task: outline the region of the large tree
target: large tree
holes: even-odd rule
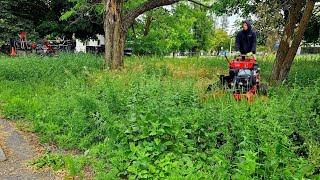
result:
[[[130,0],[126,1],[122,0],[103,0],[102,2],[104,18],[105,47],[105,68],[118,69],[123,67],[124,63],[123,59],[124,55],[124,50],[126,37],[129,29],[132,25],[137,17],[145,13],[146,12],[162,6],[171,5],[181,1],[186,1],[200,5],[207,6],[195,0]],[[67,13],[70,16],[82,9],[89,7],[88,9],[100,9],[100,1],[86,0],[78,0],[77,3],[73,9]]]
[[[290,70],[295,56],[298,48],[300,44],[305,31],[307,27],[309,21],[312,15],[316,0],[309,0],[306,2],[303,0],[293,0],[289,5],[289,14],[284,28],[283,33],[277,53],[276,60],[273,65],[273,68],[270,77],[270,82],[279,82],[285,80],[288,76]],[[303,9],[303,13],[300,21],[298,21],[300,14]]]

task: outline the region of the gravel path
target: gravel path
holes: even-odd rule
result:
[[[61,178],[56,177],[53,172],[49,170],[45,171],[38,172],[27,166],[28,161],[36,157],[37,157],[36,148],[35,146],[27,142],[16,130],[8,121],[0,119],[0,147],[3,151],[6,157],[6,161],[0,162],[0,179],[3,180],[56,180]]]

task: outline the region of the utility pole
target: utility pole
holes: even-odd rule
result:
[[[233,29],[234,26],[231,26],[230,29],[231,29],[229,34],[230,38],[230,50],[229,48],[230,52],[229,50],[230,56],[232,52],[232,45],[233,35],[235,31],[234,27]]]

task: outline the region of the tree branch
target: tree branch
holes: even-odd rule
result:
[[[123,26],[124,30],[127,30],[133,23],[136,18],[140,15],[146,12],[154,9],[158,7],[169,5],[176,3],[183,0],[150,0],[142,4],[136,8],[129,12],[124,16],[123,23],[124,23]]]
[[[206,5],[194,0],[186,0],[193,3],[204,7],[210,9],[213,7],[211,6]]]
[[[209,9],[213,7],[212,6],[208,6],[201,3],[195,0],[148,0],[148,1],[142,4],[136,8],[129,12],[124,16],[123,23],[123,29],[126,31],[133,23],[136,18],[140,15],[148,11],[155,9],[155,8],[173,4],[179,2],[183,1],[187,1],[204,7]]]

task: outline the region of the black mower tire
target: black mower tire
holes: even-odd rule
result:
[[[267,85],[262,83],[261,85],[260,83],[259,90],[259,95],[267,96],[268,92],[267,94]]]
[[[225,75],[220,75],[220,77],[219,78],[221,87],[223,87],[225,82]]]
[[[207,88],[206,92],[210,92],[214,90],[214,84],[209,84]]]
[[[220,84],[221,88],[225,90],[230,88],[229,85],[228,80],[227,80],[229,76],[221,75],[220,76]]]
[[[227,85],[228,83],[225,77],[225,75],[220,75],[219,79],[220,80],[212,84],[209,84],[207,87],[206,92],[210,92],[215,91],[221,89],[226,89],[228,85]]]

